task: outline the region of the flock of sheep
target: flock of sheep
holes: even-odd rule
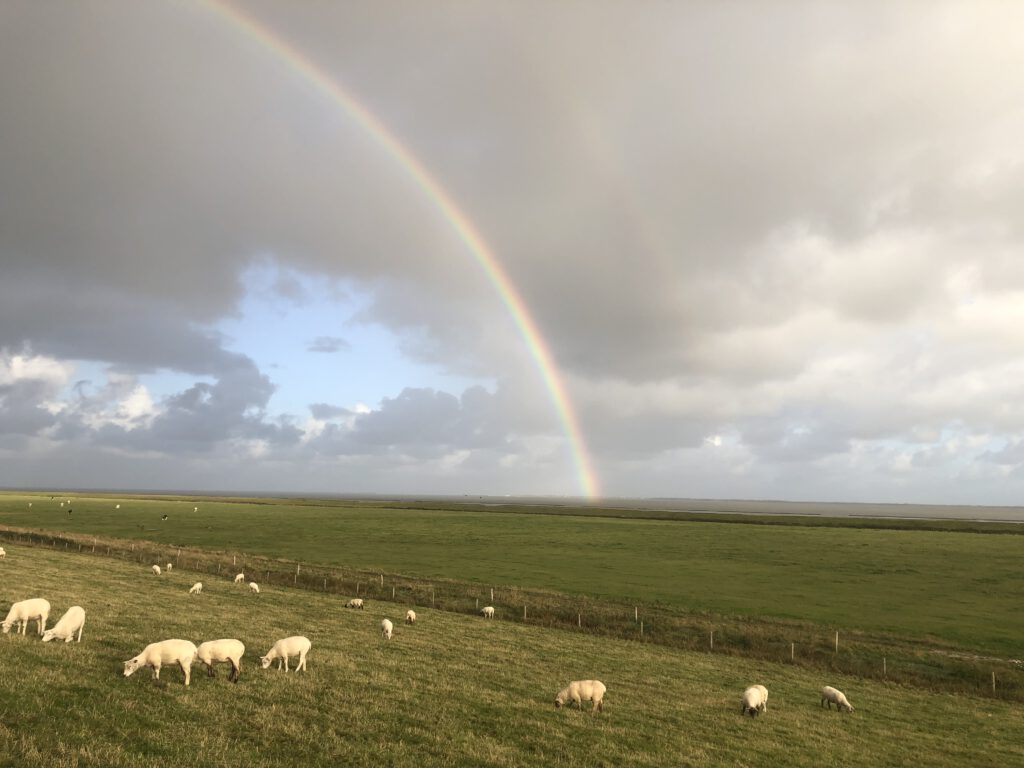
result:
[[[237,639],[222,639],[200,643],[198,647],[188,640],[170,639],[149,644],[136,656],[124,662],[124,676],[128,677],[142,667],[151,667],[154,679],[159,679],[162,666],[178,664],[184,674],[184,686],[189,686],[192,666],[197,662],[205,666],[210,677],[215,677],[214,664],[227,662],[231,665],[230,682],[237,682],[240,676],[241,660],[245,652],[245,645]],[[8,634],[12,627],[25,636],[29,622],[35,621],[43,642],[54,640],[81,641],[86,615],[83,607],[75,605],[69,608],[52,629],[45,629],[51,607],[49,602],[41,597],[13,603],[2,623],[3,634]],[[276,660],[278,670],[288,671],[290,658],[297,657],[296,671],[306,671],[306,660],[312,644],[306,636],[292,636],[278,640],[260,660],[261,668],[266,669]],[[575,703],[579,709],[584,701],[593,702],[592,712],[603,712],[603,701],[607,688],[601,680],[582,680],[571,682],[555,696],[556,709]],[[760,684],[745,688],[742,696],[740,713],[755,717],[767,710],[768,689]],[[838,712],[853,712],[854,708],[842,692],[829,685],[821,689],[821,706],[830,709],[834,703]],[[381,634],[386,641],[392,639],[394,631],[393,623],[385,617],[381,622]],[[345,603],[347,608],[364,609],[364,599],[354,598]],[[158,565],[152,565],[151,570],[156,576],[173,569],[173,563],[167,563],[164,570]],[[484,618],[493,619],[495,614],[494,606],[486,606],[479,611]],[[405,624],[416,624],[417,616],[413,609],[406,611]],[[195,582],[189,590],[189,594],[202,594],[203,582]],[[245,583],[245,573],[238,573],[233,580],[234,584]],[[251,593],[260,594],[256,582],[248,582]],[[6,551],[0,546],[0,559],[6,558]]]

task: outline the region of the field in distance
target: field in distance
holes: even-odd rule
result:
[[[42,643],[34,636],[0,635],[0,754],[13,765],[84,766],[305,766],[309,765],[490,766],[866,765],[999,766],[1024,763],[1024,714],[1018,705],[845,678],[837,679],[786,665],[695,653],[416,608],[421,618],[414,628],[399,624],[406,606],[371,602],[365,611],[345,610],[339,597],[275,587],[253,596],[241,585],[180,569],[158,578],[140,564],[11,544],[0,566],[0,602],[42,595],[53,603],[53,620],[74,603],[86,607],[87,617],[82,644]],[[213,681],[197,666],[188,690],[177,668],[165,668],[155,683],[146,669],[125,680],[122,664],[150,642],[175,637],[200,641],[235,636],[247,645],[240,683],[229,684],[224,667]],[[609,686],[604,714],[553,709],[553,695],[571,679],[599,677]],[[258,669],[258,659],[278,638],[303,633],[313,641],[305,675]],[[758,681],[770,690],[768,713],[754,720],[739,714],[741,689]],[[842,716],[819,708],[818,689],[828,683],[846,691],[857,712]],[[396,622],[396,636],[385,643],[378,625],[384,615]],[[201,596],[186,593],[195,579],[205,580]]]
[[[656,602],[693,611],[802,620],[821,625],[918,637],[935,636],[985,654],[1017,658],[1024,629],[1024,614],[1005,608],[1024,602],[1024,536],[951,532],[772,526],[444,510],[397,509],[353,502],[316,505],[277,500],[160,499],[72,497],[73,515],[48,496],[0,494],[0,524],[130,538],[287,558],[304,562],[374,569],[387,573],[544,589],[616,599]]]

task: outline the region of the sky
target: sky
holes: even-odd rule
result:
[[[1024,142],[1024,5],[1010,2],[444,2],[52,2],[6,0],[0,14],[0,487],[114,488],[261,492],[731,498],[1016,505],[1024,499]]]

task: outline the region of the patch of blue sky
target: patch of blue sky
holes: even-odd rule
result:
[[[326,403],[352,409],[359,405],[374,407],[385,397],[394,397],[405,387],[427,387],[459,394],[474,383],[487,386],[493,382],[452,375],[410,359],[401,352],[398,337],[380,325],[352,320],[371,303],[369,293],[349,283],[339,284],[331,280],[280,269],[268,261],[250,269],[244,279],[246,290],[235,315],[219,322],[213,329],[224,335],[226,348],[249,356],[277,387],[267,408],[271,416],[288,414],[301,418],[308,417],[311,403]]]

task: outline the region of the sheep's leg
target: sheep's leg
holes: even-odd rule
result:
[[[236,684],[240,675],[240,660],[237,664],[234,660],[230,660],[232,665],[232,670],[229,676],[229,680]]]
[[[301,668],[304,672],[306,669],[306,656],[305,652],[301,652],[299,659],[299,663],[296,669],[297,672]]]
[[[179,664],[184,674],[184,683],[186,687],[190,685],[190,676],[192,659],[187,660],[179,660]]]
[[[216,673],[214,668],[214,664],[212,662],[207,665],[208,671],[208,676],[212,678],[216,677]]]
[[[77,642],[81,643],[82,634],[84,627],[84,621],[83,623],[78,630],[77,641]]]
[[[161,667],[158,663],[153,667],[154,671],[154,679],[159,680]]]

